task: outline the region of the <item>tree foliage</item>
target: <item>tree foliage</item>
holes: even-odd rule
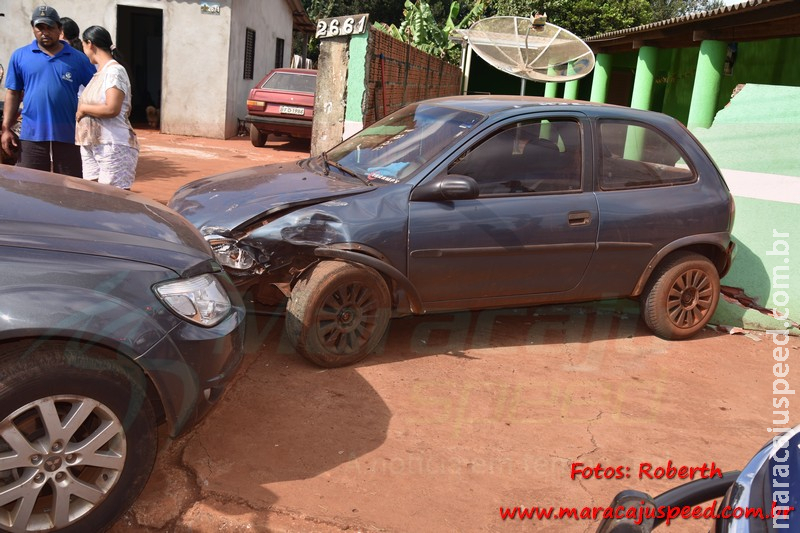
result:
[[[709,11],[725,5],[723,0],[651,0],[651,5],[653,13],[653,21],[667,20],[671,18],[683,16],[694,12],[703,11]]]
[[[513,16],[528,16],[532,13],[546,13],[549,22],[562,27],[583,38],[603,33],[648,23],[652,21],[652,12],[649,0],[494,0],[492,4],[496,15]]]
[[[724,5],[724,0],[493,0],[485,16],[521,16],[525,17],[537,12],[547,14],[549,22],[563,27],[582,38],[681,16],[698,11],[710,10]]]
[[[452,2],[446,19],[443,24],[437,23],[433,11],[426,0],[405,0],[404,19],[398,27],[393,24],[380,24],[376,26],[399,40],[409,43],[427,53],[457,64],[460,54],[461,46],[449,40],[449,36],[452,30],[466,28],[479,19],[486,10],[482,0],[478,0],[466,14],[458,20],[462,8],[457,1]]]
[[[399,26],[404,20],[405,0],[303,0],[304,7],[312,20],[323,18],[364,13],[369,13],[371,22],[377,22],[382,24]],[[449,0],[430,0],[426,2],[436,20],[445,20],[450,11],[451,5]],[[468,0],[459,0],[459,12],[468,12],[475,3]]]

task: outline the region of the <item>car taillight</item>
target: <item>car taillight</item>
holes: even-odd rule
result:
[[[246,103],[247,107],[265,107],[266,103],[262,101],[251,100],[247,100]]]

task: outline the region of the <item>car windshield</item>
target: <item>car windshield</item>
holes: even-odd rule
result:
[[[484,115],[478,113],[436,105],[420,103],[408,106],[388,116],[347,139],[327,153],[327,160],[376,185],[398,183],[410,177],[421,166],[433,158],[468,132],[472,127],[483,119]]]
[[[307,93],[314,94],[316,85],[316,76],[312,75],[286,72],[278,72],[271,75],[262,86],[261,89],[269,89]]]

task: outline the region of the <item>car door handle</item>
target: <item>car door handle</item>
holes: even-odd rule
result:
[[[591,221],[591,213],[587,211],[576,211],[568,213],[568,221],[569,225],[574,226],[583,226],[588,225]]]

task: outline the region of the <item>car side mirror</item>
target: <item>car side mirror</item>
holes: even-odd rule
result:
[[[627,490],[621,492],[616,495],[608,509],[613,510],[614,517],[605,517],[598,527],[596,533],[649,533],[653,530],[656,505],[652,497],[641,491]]]
[[[411,201],[444,201],[474,199],[479,196],[479,190],[477,182],[472,178],[468,176],[457,174],[444,174],[415,188],[410,197]]]

